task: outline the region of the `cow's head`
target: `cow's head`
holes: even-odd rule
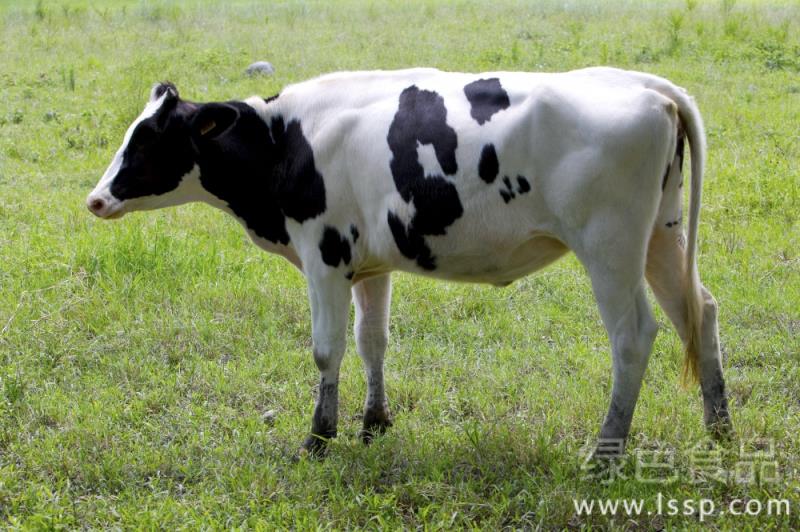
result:
[[[127,212],[159,208],[204,199],[204,191],[200,183],[200,172],[198,164],[198,154],[203,144],[225,132],[238,118],[238,110],[226,104],[209,104],[201,105],[181,100],[175,87],[170,82],[155,85],[144,109],[127,130],[122,144],[99,182],[86,201],[89,210],[99,217],[107,219],[120,217]]]

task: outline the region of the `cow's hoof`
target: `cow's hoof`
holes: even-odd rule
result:
[[[363,427],[359,434],[363,443],[368,445],[373,441],[374,437],[385,433],[387,429],[393,425],[392,418],[387,408],[381,410],[375,409],[365,411],[363,419]]]
[[[328,450],[328,444],[329,438],[313,434],[307,436],[298,452],[297,457],[299,459],[307,458],[320,459],[324,458],[327,454]]]
[[[727,418],[721,418],[706,424],[706,427],[711,437],[715,440],[721,442],[730,441],[736,436],[730,418],[726,417]]]
[[[625,438],[601,438],[598,442],[592,455],[590,460],[596,462],[607,462],[624,458],[626,445]]]
[[[614,452],[609,452],[608,450],[597,447],[594,451],[588,461],[593,464],[600,464],[605,465],[613,462],[618,461],[624,458],[624,453]]]
[[[377,436],[384,434],[388,428],[392,426],[392,421],[386,421],[388,422],[378,424],[374,424],[369,426],[364,426],[359,433],[359,436],[364,444],[368,445],[372,443],[373,439]]]

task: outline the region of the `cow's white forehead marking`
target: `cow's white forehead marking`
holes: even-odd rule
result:
[[[115,154],[110,164],[92,193],[95,196],[108,189],[111,183],[119,171],[122,163],[123,154],[131,139],[133,132],[140,123],[156,114],[163,104],[167,95],[167,91],[159,98],[148,102],[142,112],[134,121],[127,130],[120,147]]]
[[[149,101],[142,112],[131,125],[126,132],[122,145],[123,149],[128,143],[135,129],[138,124],[154,115],[162,106],[169,92],[165,92],[162,96],[155,100]]]

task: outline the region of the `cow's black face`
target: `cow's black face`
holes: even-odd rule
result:
[[[181,101],[174,86],[165,82],[154,87],[149,101],[142,113],[129,128],[123,142],[106,172],[87,200],[87,205],[92,212],[103,218],[117,218],[130,211],[150,209],[183,203],[194,199],[192,181],[197,182],[195,151],[191,136],[191,120],[197,108],[195,104]]]

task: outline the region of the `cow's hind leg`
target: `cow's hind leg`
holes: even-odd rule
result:
[[[657,225],[650,240],[647,259],[646,277],[659,303],[675,327],[684,344],[687,342],[689,329],[685,288],[686,284],[686,265],[683,230],[677,225]],[[710,292],[701,285],[703,315],[698,363],[700,380],[704,401],[704,416],[706,425],[714,436],[725,436],[731,432],[731,422],[729,414],[722,369],[718,333],[717,304]]]
[[[357,348],[364,365],[368,389],[365,402],[361,438],[366,443],[370,443],[374,436],[384,432],[386,428],[392,425],[391,417],[384,389],[384,375],[383,368],[384,356],[388,342],[388,328],[391,294],[391,278],[388,274],[362,280],[353,286],[353,293],[355,304],[355,332]]]
[[[654,319],[645,294],[643,278],[622,276],[610,269],[590,268],[593,287],[603,321],[608,333],[612,349],[613,382],[610,405],[600,433],[600,440],[595,456],[600,458],[613,457],[622,454],[629,431],[635,407],[657,330],[657,325]]]
[[[339,371],[346,346],[346,339],[350,300],[350,282],[342,275],[338,275],[334,269],[332,274],[315,276],[308,275],[308,289],[312,315],[312,335],[314,360],[320,372],[320,381],[311,430],[303,445],[303,449],[313,455],[321,455],[325,452],[327,441],[337,435],[338,413],[338,393]]]

